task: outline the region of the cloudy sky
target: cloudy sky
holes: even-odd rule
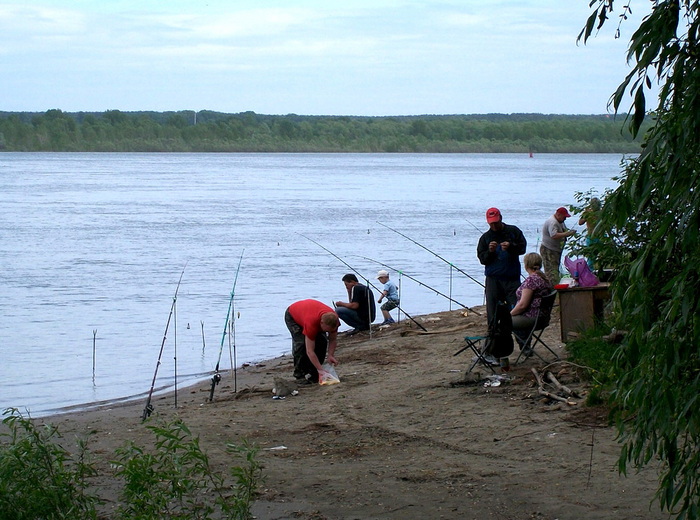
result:
[[[254,111],[265,114],[344,115],[387,115],[515,113],[605,114],[608,99],[628,70],[625,57],[630,35],[638,25],[641,13],[622,26],[621,39],[614,39],[618,13],[613,14],[608,26],[584,47],[575,41],[589,14],[588,0],[358,0],[206,0],[58,0],[0,1],[0,111],[43,111],[54,108],[66,111],[211,110],[226,112]],[[649,2],[632,3],[638,9],[646,8]]]

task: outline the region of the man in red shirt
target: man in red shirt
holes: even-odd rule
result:
[[[322,365],[328,353],[327,362],[333,365],[337,364],[334,354],[337,346],[337,332],[339,325],[338,315],[329,307],[316,300],[308,299],[296,302],[289,306],[285,313],[285,322],[292,336],[292,350],[294,362],[294,376],[299,384],[317,383],[319,379],[319,373],[323,372]]]

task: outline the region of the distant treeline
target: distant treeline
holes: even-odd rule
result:
[[[249,112],[230,114],[210,111],[148,112],[126,112],[118,111],[69,113],[55,109],[42,113],[18,112],[0,112],[0,151],[130,152],[347,152],[486,153],[490,152],[587,153],[639,153],[641,138],[633,140],[625,125],[624,116],[591,115],[496,114],[474,115],[434,115],[389,117],[266,115]]]

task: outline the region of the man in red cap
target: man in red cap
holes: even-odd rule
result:
[[[545,274],[552,285],[556,285],[559,281],[560,277],[560,266],[563,249],[567,238],[575,233],[575,231],[567,229],[564,223],[565,219],[571,216],[565,207],[559,207],[553,215],[546,220],[542,229],[542,242],[540,248],[540,254],[543,260],[543,265]]]
[[[486,213],[486,219],[490,229],[480,237],[477,248],[477,255],[481,264],[485,266],[485,294],[487,309],[487,319],[490,324],[498,303],[506,301],[511,309],[517,302],[516,291],[520,285],[520,275],[521,271],[519,257],[526,252],[527,242],[521,230],[515,226],[503,223],[500,211],[496,208],[489,208]]]

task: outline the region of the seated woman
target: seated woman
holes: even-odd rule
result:
[[[542,259],[540,255],[534,252],[525,254],[523,260],[525,269],[529,275],[516,291],[517,303],[511,311],[513,329],[513,333],[522,350],[530,332],[535,324],[542,299],[553,291],[553,287],[542,271]]]

